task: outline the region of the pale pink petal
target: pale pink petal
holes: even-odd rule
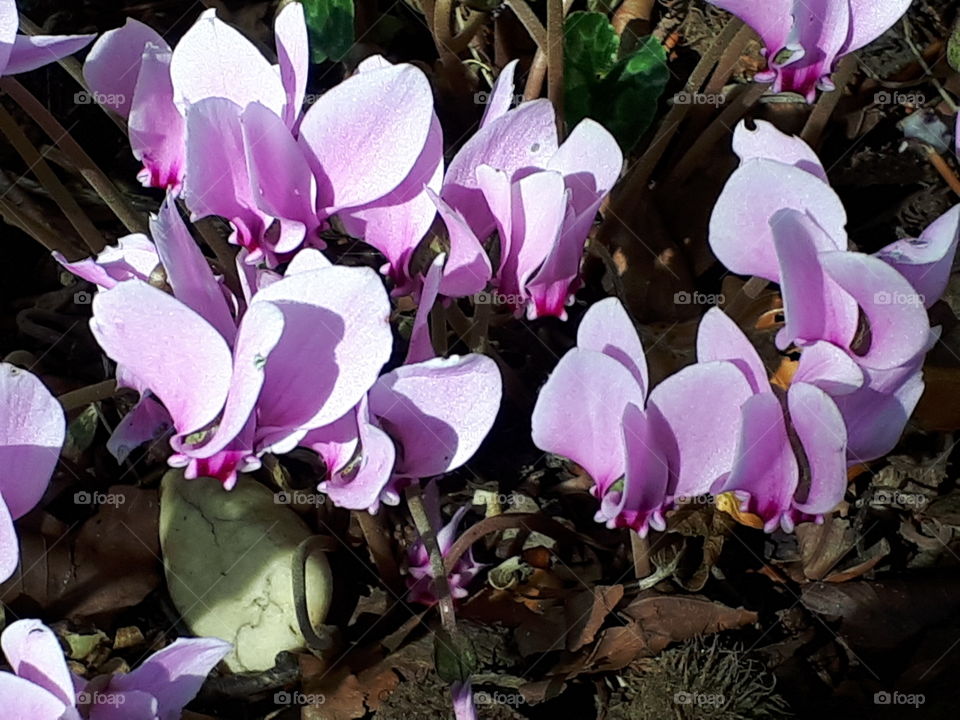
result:
[[[178,432],[186,434],[204,427],[218,416],[226,399],[231,377],[231,353],[221,334],[202,317],[168,294],[139,280],[129,280],[96,295],[93,302],[93,316],[90,322],[94,336],[109,357],[124,366],[161,399],[172,416]]]
[[[744,120],[739,123],[734,131],[733,144],[734,151],[740,158],[742,163],[755,158],[772,160],[799,168],[808,172],[828,183],[827,176],[817,155],[807,143],[798,137],[783,133],[770,122],[763,120],[753,120],[755,127],[752,131]]]
[[[309,68],[309,53],[307,29],[302,2],[290,2],[277,15],[274,26],[281,80],[286,93],[286,103],[283,109],[283,119],[287,126],[292,129],[296,126],[304,100]]]
[[[426,76],[412,65],[397,65],[354,75],[325,93],[305,114],[301,123],[299,140],[307,153],[318,182],[318,208],[325,217],[341,209],[363,206],[383,197],[396,188],[407,178],[421,156],[429,136],[434,117],[432,92]],[[373,109],[391,108],[389,113]]]
[[[128,131],[133,155],[145,165],[138,177],[144,186],[178,189],[182,183],[185,160],[185,120],[173,102],[173,89],[170,73],[171,53],[169,48],[148,44],[143,54],[139,75],[133,95],[128,122]]]
[[[74,685],[59,642],[53,632],[38,620],[28,619],[15,621],[5,629],[0,637],[0,644],[9,664],[16,675],[37,685],[53,695],[67,706],[74,706]]]
[[[843,54],[851,53],[871,42],[892,27],[906,12],[910,6],[912,0],[885,0],[879,3],[872,0],[849,0],[851,13],[850,33],[842,49]]]
[[[165,408],[150,396],[143,396],[137,404],[124,417],[117,425],[106,444],[107,449],[119,463],[123,463],[134,449],[147,442],[159,439],[171,429],[172,425],[171,417]]]
[[[153,243],[145,234],[132,234],[119,238],[117,246],[108,246],[95,259],[89,258],[73,263],[67,261],[61,253],[55,251],[52,256],[61,265],[75,275],[106,289],[112,288],[118,282],[133,278],[148,281],[160,262],[159,256]]]
[[[481,129],[493,121],[504,115],[511,109],[515,95],[514,78],[518,60],[513,60],[501,69],[492,89],[487,95],[487,104],[480,123]]]
[[[684,368],[654,387],[649,395],[647,411],[655,420],[659,414],[669,431],[669,442],[663,440],[660,450],[667,458],[673,478],[670,494],[675,497],[693,497],[710,492],[714,483],[731,471],[734,462],[741,407],[754,393],[744,374],[732,363],[720,361],[695,364]]]
[[[619,299],[610,297],[593,304],[584,315],[577,332],[577,347],[603,353],[615,359],[631,372],[645,396],[649,387],[648,368],[642,343],[633,322]]]
[[[461,214],[449,206],[431,190],[427,189],[428,195],[433,202],[447,229],[450,247],[439,290],[442,295],[455,298],[468,296],[483,291],[492,278],[492,269],[489,257],[478,239]]]
[[[168,52],[170,48],[164,39],[153,28],[132,18],[128,18],[123,26],[103,33],[92,46],[83,65],[83,76],[90,90],[101,99],[100,103],[124,117],[129,115],[140,71],[142,58],[149,43]]]
[[[429,316],[437,298],[445,259],[445,255],[441,253],[434,260],[427,272],[411,332],[407,355],[405,359],[405,364],[415,364],[436,357],[436,352],[433,347],[430,335]]]
[[[179,720],[183,707],[194,698],[209,673],[232,648],[230,643],[214,638],[180,638],[167,647],[153,654],[137,668],[127,674],[114,676],[109,685],[111,691],[139,691],[148,693],[158,700],[158,720]]]
[[[52,694],[31,682],[6,672],[0,672],[0,701],[4,705],[4,720],[60,720],[67,709],[67,705]]]
[[[59,453],[65,438],[66,423],[62,407],[37,376],[7,363],[0,363],[0,492],[11,516],[17,519],[35,507],[45,492],[59,457]]]
[[[171,72],[177,105],[185,112],[188,106],[207,98],[222,98],[233,102],[242,109],[252,102],[260,102],[279,116],[288,100],[278,70],[270,64],[253,44],[234,28],[218,19],[213,8],[204,11],[179,42],[174,50],[171,65]]]
[[[532,435],[534,444],[542,450],[566,457],[584,468],[594,480],[597,496],[601,497],[625,473],[625,451],[621,434],[611,429],[618,428],[629,402],[643,408],[645,403],[644,392],[633,373],[619,361],[600,352],[575,348],[563,356],[540,391],[532,416]]]
[[[475,452],[491,428],[499,410],[502,388],[500,372],[495,362],[486,356],[472,354],[461,357],[438,358],[412,365],[403,365],[379,379],[369,392],[370,413],[399,447],[394,475],[406,478],[423,478],[438,475],[463,465]]]
[[[43,35],[17,35],[3,71],[3,75],[12,75],[30,71],[44,66],[59,60],[72,54],[83,48],[96,38],[96,34],[78,35],[49,36]]]
[[[847,246],[845,210],[836,193],[823,181],[805,170],[772,160],[754,159],[746,162],[730,177],[715,205],[709,226],[709,243],[719,261],[731,272],[744,275],[754,275],[779,283],[780,271],[773,242],[772,218],[782,209],[794,209],[811,215],[824,232],[826,245],[819,250],[836,249],[845,250]]]
[[[847,352],[829,342],[817,342],[804,348],[792,382],[797,383],[805,383],[815,386],[833,396],[849,394],[864,385],[864,373]]]
[[[769,374],[755,348],[737,324],[721,309],[713,307],[704,315],[699,326],[696,344],[697,360],[701,362],[724,360],[731,362],[739,368],[750,384],[754,393],[770,391],[768,379]]]
[[[826,393],[812,385],[794,382],[788,391],[787,399],[791,422],[806,456],[807,466],[794,506],[802,513],[814,516],[821,516],[831,511],[842,501],[847,485],[846,430],[843,418],[836,405]]]

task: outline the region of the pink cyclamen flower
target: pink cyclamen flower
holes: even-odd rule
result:
[[[434,576],[428,552],[422,540],[418,540],[407,552],[408,569],[407,584],[409,599],[426,605],[432,605],[438,602],[433,585]],[[456,600],[465,598],[468,594],[467,587],[484,566],[473,559],[472,550],[468,550],[458,561],[454,570],[447,576],[451,595]],[[455,541],[461,520],[468,508],[464,506],[457,510],[449,522],[437,531],[437,542],[442,556],[446,556]],[[434,527],[439,526],[441,522],[438,489],[434,482],[427,486],[423,496],[425,506]]]
[[[622,154],[614,138],[600,124],[588,119],[575,126],[562,146],[558,144],[554,108],[548,100],[531,100],[511,109],[515,62],[506,66],[498,79],[479,131],[465,143],[447,168],[439,198],[433,198],[448,230],[450,246],[440,292],[447,297],[461,297],[483,291],[491,281],[494,289],[519,313],[526,307],[527,317],[554,316],[566,318],[565,307],[579,284],[579,271],[584,245],[601,203],[619,176],[622,166]],[[493,268],[482,244],[495,230],[499,237],[499,265]]]
[[[0,582],[10,577],[16,570],[19,560],[19,544],[13,521],[25,514],[37,505],[46,490],[58,460],[65,436],[66,424],[62,407],[35,375],[7,363],[0,363]]]
[[[215,638],[178,639],[167,647],[149,656],[139,667],[124,675],[103,676],[87,681],[70,672],[54,632],[39,621],[29,619],[16,621],[3,631],[0,643],[13,672],[0,672],[0,700],[4,708],[4,717],[13,720],[179,720],[185,705],[194,698],[209,673],[231,649],[231,644]]]
[[[232,488],[237,472],[255,469],[263,452],[286,452],[295,447],[309,430],[329,424],[355,406],[371,386],[390,354],[389,301],[376,273],[366,268],[333,267],[315,251],[307,251],[303,262],[291,262],[285,275],[257,288],[238,318],[169,198],[151,227],[173,296],[136,278],[121,282],[94,297],[91,329],[106,354],[118,363],[130,385],[143,392],[148,390],[165,405],[174,425],[172,466],[186,466],[187,477],[213,476]]]
[[[754,131],[741,122],[735,131],[733,145],[742,162],[729,179],[717,201],[710,223],[710,244],[718,259],[731,271],[780,283],[784,301],[785,325],[776,338],[781,350],[792,343],[802,348],[825,340],[842,349],[864,371],[865,381],[856,391],[834,397],[846,423],[850,463],[866,461],[885,454],[894,446],[923,390],[921,366],[925,354],[936,340],[925,311],[945,290],[960,231],[960,205],[931,224],[919,239],[898,241],[871,256],[847,250],[846,214],[816,155],[803,141],[781,133],[770,124],[759,120]],[[868,344],[858,331],[863,317],[870,328]]]
[[[592,492],[601,502],[595,519],[611,527],[629,527],[644,536],[650,528],[665,529],[664,513],[679,499],[706,494],[728,475],[735,464],[741,406],[755,393],[746,375],[730,361],[706,361],[684,368],[651,389],[641,340],[620,301],[610,297],[590,307],[578,328],[577,346],[564,355],[541,390],[532,417],[533,439],[538,448],[573,460],[590,474],[594,482]]]
[[[909,8],[911,0],[756,0],[707,0],[712,4],[738,16],[759,34],[764,45],[762,53],[767,61],[767,69],[755,77],[758,82],[773,82],[773,92],[792,91],[804,95],[808,102],[813,102],[817,90],[830,91],[836,89],[830,78],[840,58],[870,43],[893,25]]]
[[[804,351],[792,382],[785,396],[772,388],[760,357],[740,328],[718,307],[706,312],[700,324],[697,341],[698,362],[721,360],[731,362],[743,372],[755,393],[742,404],[739,422],[740,431],[734,464],[729,474],[712,488],[712,493],[735,492],[743,502],[743,509],[761,517],[767,533],[778,527],[791,533],[798,521],[819,521],[842,500],[847,484],[847,434],[843,416],[831,396],[852,393],[863,385],[863,373],[845,352],[827,342],[814,343]],[[794,446],[794,440],[803,452],[799,454]]]
[[[54,36],[48,35],[18,35],[19,23],[18,9],[15,0],[0,0],[0,75],[12,75],[30,71],[59,60],[80,50],[92,41],[96,34]]]

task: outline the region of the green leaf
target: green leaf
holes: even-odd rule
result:
[[[302,0],[310,43],[311,61],[317,64],[328,59],[338,61],[342,59],[354,44],[354,0]]]
[[[629,151],[649,128],[655,116],[659,99],[663,93],[669,78],[665,50],[655,38],[647,37],[633,53],[617,63],[601,83],[600,96],[611,98],[607,127],[625,151]]]
[[[589,117],[601,123],[614,135],[624,152],[629,152],[653,121],[658,103],[669,77],[665,50],[654,37],[646,37],[631,54],[618,60],[620,39],[605,15],[593,12],[576,12],[569,15],[565,25],[565,118],[568,126],[572,128],[583,119]]]
[[[947,57],[949,65],[956,71],[960,72],[960,17],[958,17],[954,25],[952,32],[948,41],[947,52]]]
[[[460,632],[453,636],[445,628],[441,628],[434,634],[434,659],[436,671],[441,679],[448,684],[467,682],[478,666],[476,651],[471,641]]]
[[[64,446],[62,451],[64,456],[68,459],[75,462],[79,461],[81,454],[91,446],[98,426],[99,418],[96,405],[92,404],[86,408],[73,420],[68,424]]]
[[[599,78],[606,74],[616,61],[620,40],[604,14],[596,12],[585,12],[579,11],[570,14],[566,19],[564,27],[565,65],[574,67],[586,74]]]

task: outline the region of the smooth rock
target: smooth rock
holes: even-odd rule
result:
[[[301,649],[305,644],[296,617],[292,585],[292,557],[299,543],[313,534],[291,507],[276,503],[274,493],[253,479],[241,476],[233,490],[226,492],[218,481],[208,478],[185,480],[181,470],[170,470],[161,481],[160,538],[168,587],[173,602],[194,635],[218,637],[234,644],[234,650],[224,659],[232,671],[258,671],[272,668],[277,652]],[[314,552],[307,562],[306,589],[310,619],[316,629],[322,625],[329,607],[333,580],[325,554]]]

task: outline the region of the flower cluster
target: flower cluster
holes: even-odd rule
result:
[[[185,705],[196,695],[208,673],[229,652],[231,645],[218,639],[204,638],[179,639],[149,657],[129,674],[101,676],[88,681],[75,675],[69,670],[59,643],[53,632],[38,620],[20,620],[7,627],[0,637],[0,645],[13,672],[0,672],[0,692],[7,717],[41,720],[178,720]]]
[[[835,87],[830,78],[840,58],[863,47],[884,33],[908,10],[912,0],[772,0],[759,2],[755,0],[708,0],[711,4],[735,14],[758,33],[764,46],[762,53],[767,62],[767,69],[755,76],[758,82],[773,83],[773,92],[792,91],[801,94],[811,103],[815,99],[817,90],[832,91]]]
[[[596,520],[645,532],[665,529],[664,512],[684,497],[732,492],[743,500],[743,509],[762,517],[765,529],[791,531],[798,521],[819,520],[844,498],[848,467],[882,456],[894,447],[923,390],[922,363],[939,334],[931,329],[926,310],[944,291],[960,235],[960,205],[930,224],[919,239],[903,239],[871,255],[848,250],[845,212],[814,152],[800,140],[784,135],[767,123],[759,121],[754,131],[741,124],[734,134],[734,148],[742,161],[725,186],[710,220],[710,244],[720,261],[731,271],[780,283],[785,323],[775,339],[779,350],[801,350],[800,360],[787,391],[771,385],[761,357],[738,326],[717,307],[702,318],[697,339],[697,362],[650,389],[642,345],[627,314],[615,298],[592,305],[580,324],[576,348],[565,354],[543,388],[533,414],[533,438],[538,447],[574,460],[592,476],[600,507]]]

